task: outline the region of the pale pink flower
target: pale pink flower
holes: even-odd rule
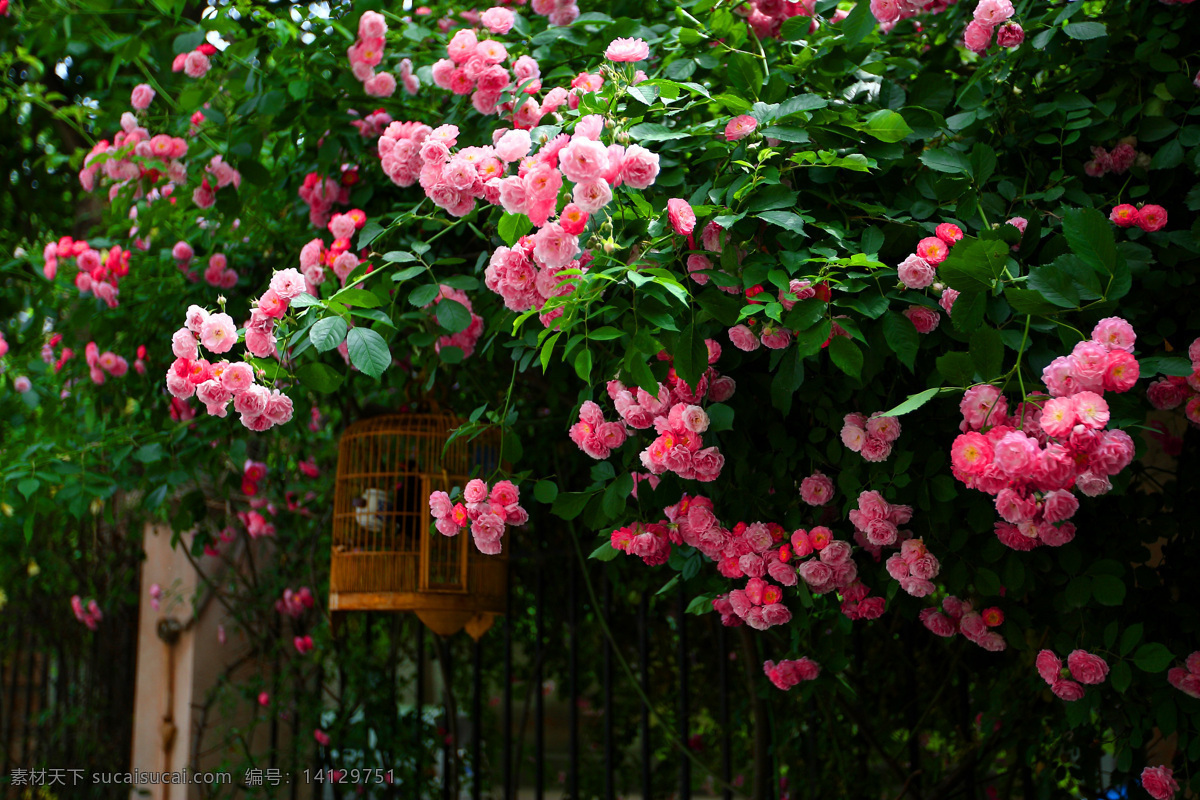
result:
[[[131,97],[131,103],[132,107],[138,110],[143,110],[147,109],[153,100],[156,94],[155,90],[147,84],[143,83],[138,85],[132,90]]]
[[[617,38],[610,43],[605,52],[605,57],[609,60],[615,62],[634,62],[647,59],[649,55],[649,46],[645,41],[639,38]]]
[[[727,124],[725,130],[725,136],[728,141],[734,141],[742,139],[750,135],[756,128],[758,123],[756,119],[748,115],[740,115],[730,120]]]
[[[898,272],[898,278],[905,287],[912,289],[922,289],[928,287],[934,282],[936,275],[934,268],[927,261],[916,254],[912,254],[899,265]]]
[[[199,50],[194,50],[186,55],[183,67],[185,74],[192,78],[199,78],[206,74],[209,70],[211,65],[208,56]]]
[[[974,19],[985,25],[994,26],[1012,17],[1014,10],[1011,0],[980,0],[973,13]]]
[[[993,31],[993,26],[973,19],[966,27],[964,34],[964,42],[967,48],[977,53],[986,51],[991,42]]]
[[[513,12],[505,7],[497,6],[484,11],[480,16],[480,20],[485,27],[493,34],[506,34],[512,29],[515,19]]]
[[[231,317],[224,313],[217,313],[209,316],[204,322],[200,331],[200,340],[202,345],[211,352],[219,354],[230,351],[237,342],[236,327]]]
[[[695,212],[686,200],[678,198],[670,198],[667,204],[668,218],[674,230],[678,235],[685,236],[689,235],[693,232],[696,222]]]
[[[831,500],[834,488],[831,478],[818,471],[805,478],[801,483],[800,492],[802,500],[809,505],[818,506],[824,505]]]

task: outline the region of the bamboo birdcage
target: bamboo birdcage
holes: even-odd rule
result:
[[[496,615],[505,611],[507,583],[507,551],[497,557],[484,555],[471,545],[469,531],[447,538],[434,530],[427,498],[434,491],[465,485],[475,467],[484,474],[499,464],[499,446],[495,436],[462,437],[445,446],[451,432],[461,421],[447,413],[391,413],[358,422],[349,427],[340,440],[336,480],[329,607],[331,611],[413,611],[424,624],[438,634],[447,636],[465,628],[476,640],[490,627]]]

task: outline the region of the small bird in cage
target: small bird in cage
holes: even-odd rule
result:
[[[360,526],[368,530],[377,532],[383,530],[387,516],[393,509],[393,503],[388,498],[388,493],[381,489],[375,488],[367,488],[361,496],[352,500],[352,504],[355,508],[355,519]]]

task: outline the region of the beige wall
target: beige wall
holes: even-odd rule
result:
[[[132,770],[150,773],[215,770],[229,754],[220,749],[221,731],[235,725],[245,731],[256,715],[264,713],[254,705],[240,702],[233,707],[217,702],[204,711],[205,697],[228,668],[245,654],[250,644],[239,634],[221,604],[215,600],[204,602],[201,582],[182,548],[171,548],[172,531],[164,525],[147,525],[144,534],[145,561],[142,565]],[[149,784],[135,787],[130,793],[131,799],[190,800],[201,796],[199,787]],[[269,724],[258,725],[250,745],[253,752],[265,752],[269,747]],[[174,645],[168,645],[159,635],[160,623],[171,619],[182,628]],[[234,675],[234,680],[261,674],[264,666],[250,658]],[[150,603],[150,587],[157,582],[166,596],[157,611]],[[279,747],[288,747],[291,726],[281,722],[278,728]],[[215,572],[220,563],[215,558],[201,557],[200,569]],[[224,646],[218,640],[218,625],[224,625],[227,634]],[[245,775],[232,774],[233,783],[240,783]],[[270,554],[256,550],[256,559]]]

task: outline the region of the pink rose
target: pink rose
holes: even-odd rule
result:
[[[964,33],[964,42],[967,48],[977,53],[981,53],[987,50],[990,44],[993,32],[993,26],[987,24],[973,19],[967,26]]]
[[[696,222],[696,218],[691,206],[685,199],[673,198],[668,200],[667,208],[668,212],[668,218],[674,230],[678,235],[685,236],[689,235],[693,232]]]
[[[235,345],[237,341],[236,327],[231,317],[224,313],[211,314],[203,323],[200,332],[200,340],[202,345],[211,352],[219,354],[230,351]]]
[[[1156,800],[1170,800],[1179,790],[1179,784],[1173,777],[1173,771],[1170,767],[1160,766],[1151,767],[1147,766],[1141,774],[1141,781],[1144,789]]]
[[[750,135],[757,127],[757,121],[754,117],[747,115],[740,115],[730,120],[727,124],[725,130],[725,136],[728,141],[736,141],[744,138]]]
[[[1073,678],[1083,684],[1092,685],[1103,683],[1108,674],[1109,668],[1106,662],[1100,657],[1082,650],[1077,649],[1070,654],[1067,659],[1068,668]]]
[[[747,352],[751,352],[759,348],[761,343],[758,337],[745,325],[737,325],[729,329],[728,333],[731,341],[738,349]]]
[[[1052,685],[1061,678],[1062,662],[1053,652],[1047,649],[1043,649],[1038,654],[1035,660],[1036,667],[1040,676],[1047,684]]]
[[[649,46],[645,41],[639,38],[617,38],[610,43],[605,52],[605,56],[608,60],[616,62],[635,62],[647,59],[649,55]]]
[[[489,9],[483,12],[480,17],[480,21],[491,33],[498,34],[506,34],[512,29],[515,19],[513,12],[506,8],[498,6]]]
[[[638,145],[631,145],[626,150],[621,165],[621,176],[623,181],[633,188],[638,189],[645,189],[654,183],[659,171],[659,156]]]
[[[153,100],[156,94],[155,90],[147,84],[139,84],[132,90],[131,97],[131,103],[132,107],[138,110],[143,110],[147,109]]]
[[[904,286],[911,289],[922,289],[932,285],[936,276],[936,272],[931,264],[916,254],[912,254],[901,263],[898,268],[898,278]]]

